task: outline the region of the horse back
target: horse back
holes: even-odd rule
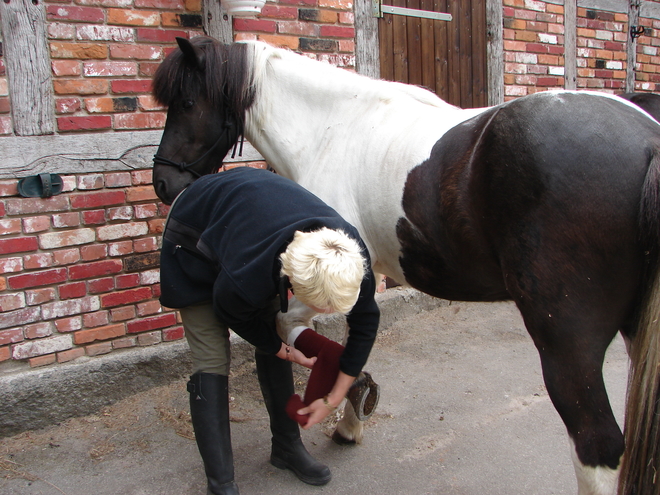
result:
[[[596,277],[609,265],[621,266],[616,275],[627,280],[617,281],[633,291],[638,283],[642,252],[639,242],[638,214],[644,181],[652,155],[660,150],[660,128],[644,114],[612,98],[568,92],[538,94],[500,105],[454,127],[437,142],[428,160],[413,169],[407,177],[403,197],[404,216],[398,220],[397,233],[402,246],[400,262],[408,283],[438,297],[463,300],[495,300],[516,297],[522,291],[557,282],[559,275],[573,281],[578,272],[591,273]],[[517,279],[515,290],[510,277]]]

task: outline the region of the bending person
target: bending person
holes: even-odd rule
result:
[[[272,436],[271,463],[278,468],[292,470],[305,484],[322,485],[331,480],[330,469],[310,456],[302,443],[298,425],[285,412],[286,403],[294,392],[291,361],[310,367],[316,362],[281,340],[276,331],[276,314],[287,310],[287,289],[289,285],[301,302],[319,312],[351,309],[347,317],[349,332],[346,346],[339,361],[339,371],[330,393],[323,399],[313,401],[303,413],[309,415],[307,428],[321,421],[342,401],[368,359],[377,331],[380,312],[374,300],[375,284],[368,253],[356,229],[318,198],[294,182],[266,171],[248,168],[237,168],[221,173],[202,177],[183,191],[172,205],[164,233],[161,254],[161,302],[165,307],[179,308],[193,360],[193,373],[188,383],[191,413],[198,448],[205,467],[209,493],[215,495],[237,494],[230,437],[228,397],[229,351],[229,327],[254,346],[258,378],[269,416]],[[331,245],[329,258],[322,259],[317,248],[306,246]],[[317,240],[311,243],[294,243],[295,238]],[[337,286],[337,274],[341,274],[342,282]]]

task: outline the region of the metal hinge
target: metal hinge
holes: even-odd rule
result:
[[[382,4],[382,0],[372,0],[372,13],[374,17],[383,17],[384,13],[414,17],[446,21],[452,21],[452,15],[448,13],[437,12],[391,6]]]

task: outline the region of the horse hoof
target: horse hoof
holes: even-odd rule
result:
[[[359,421],[365,421],[371,417],[375,410],[378,404],[380,395],[380,386],[374,382],[371,376],[368,372],[361,372],[347,394],[347,398],[351,403]]]
[[[335,431],[332,436],[331,438],[336,444],[344,446],[349,445],[356,445],[357,442],[354,440],[350,440],[346,438],[337,431]]]

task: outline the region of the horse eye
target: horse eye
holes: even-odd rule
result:
[[[194,101],[192,100],[185,100],[182,105],[184,109],[186,109],[190,108],[194,106]]]

